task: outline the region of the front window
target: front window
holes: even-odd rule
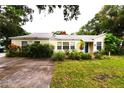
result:
[[[75,49],[75,43],[73,42],[70,43],[70,48],[73,49]]]
[[[28,45],[27,41],[22,41],[22,47],[27,46]]]
[[[97,42],[97,50],[101,50],[101,42]]]
[[[69,48],[69,42],[63,42],[63,48],[64,50],[68,50]]]
[[[57,49],[60,50],[62,49],[62,42],[57,42]]]

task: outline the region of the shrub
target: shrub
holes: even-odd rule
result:
[[[6,56],[9,57],[14,57],[18,56],[20,47],[16,45],[14,45],[13,43],[9,45],[7,51],[6,52]]]
[[[94,57],[97,59],[102,59],[103,54],[102,53],[101,51],[98,51],[94,53]]]
[[[120,46],[120,43],[123,41],[112,34],[107,34],[105,40],[105,51],[108,55],[109,52],[111,52],[111,54],[118,54],[120,52],[118,50]]]
[[[83,60],[87,59],[91,59],[92,58],[91,54],[87,53],[82,53],[81,58],[81,59],[85,59]]]
[[[119,48],[118,51],[118,55],[124,55],[124,48]]]
[[[52,56],[53,52],[53,46],[48,44],[41,44],[35,43],[29,46],[28,54],[28,57],[39,58],[48,58]]]
[[[73,51],[69,53],[68,58],[74,60],[80,60],[81,58],[81,52]]]
[[[25,47],[20,48],[20,50],[18,54],[19,57],[29,57],[29,46],[25,46]]]
[[[63,52],[55,52],[52,57],[52,60],[57,61],[64,61],[65,57],[65,53]]]
[[[103,54],[102,59],[111,59],[111,56],[104,55]]]
[[[52,56],[53,52],[53,46],[48,44],[45,44],[41,45],[43,44],[34,43],[34,44],[27,46],[19,48],[15,45],[10,45],[8,50],[7,51],[6,56],[13,57],[17,57],[15,56],[22,57],[26,57],[41,58],[48,58]]]

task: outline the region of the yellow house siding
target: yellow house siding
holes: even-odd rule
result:
[[[35,42],[36,41],[40,41],[41,44],[45,44],[49,43],[49,40],[12,40],[11,42],[16,45],[21,47],[22,45],[21,46],[22,42],[23,41],[27,41],[27,42],[29,45]]]
[[[97,50],[97,42],[101,42],[101,46],[103,47],[100,48],[104,49],[104,42],[105,36],[106,35],[102,36],[98,38],[97,37],[94,41],[94,45],[93,48],[94,46],[93,51],[94,52],[98,51]]]
[[[83,50],[78,49],[80,48],[79,47],[80,40],[68,40],[70,39],[66,40],[60,40],[55,38],[47,39],[48,40],[44,39],[45,40],[41,39],[35,39],[29,38],[31,39],[20,39],[14,40],[13,38],[11,42],[15,44],[16,45],[20,46],[21,48],[22,44],[22,41],[27,41],[27,42],[29,45],[35,42],[36,41],[40,41],[41,44],[50,44],[54,46],[54,51],[64,51],[63,48],[63,46],[61,50],[58,50],[57,47],[57,42],[63,42],[61,43],[65,42],[69,42],[69,50],[71,50],[70,47],[70,43],[73,42],[75,43],[75,50],[80,51],[85,52],[85,47],[85,45]],[[104,48],[104,41],[105,35],[102,35],[98,37],[93,40],[87,41],[86,40],[83,42],[88,42],[88,52],[90,53],[98,51],[97,50],[97,42],[101,42],[102,46],[101,44],[103,50]]]
[[[68,43],[74,42],[75,44],[75,50],[80,51],[79,46],[79,42],[81,41],[77,40],[50,40],[50,45],[51,43],[54,47],[54,50],[57,51],[65,51],[62,49],[63,50],[58,50],[57,47],[57,42],[70,42]]]

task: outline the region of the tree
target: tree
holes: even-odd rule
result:
[[[66,31],[55,31],[57,32],[51,32],[55,35],[67,35]]]
[[[31,21],[33,20],[33,16],[32,15],[34,11],[34,10],[25,5],[8,5],[4,6],[0,6],[0,38],[5,38],[7,42],[9,42],[8,36],[9,37],[21,35],[27,34],[27,32],[23,30],[21,26],[25,24],[26,22]],[[49,12],[47,13],[53,13],[55,8],[62,8],[63,6],[63,10],[64,20],[68,21],[73,19],[77,20],[79,14],[80,14],[79,10],[79,6],[77,5],[37,5],[38,10],[39,8],[39,12],[40,14],[42,10],[45,10]],[[8,43],[6,44],[8,45]]]
[[[81,30],[78,32],[83,33],[83,29],[84,30],[88,32],[91,32],[91,34],[95,34],[108,33],[114,33],[112,34],[118,37],[120,37],[124,36],[124,24],[123,26],[124,22],[124,6],[122,5],[106,5],[100,10],[101,11],[97,13],[94,18],[89,21],[85,26],[81,27]]]
[[[37,5],[38,10],[39,8],[39,12],[40,14],[42,10],[47,10],[49,14],[50,13],[53,13],[56,8],[57,8],[61,9],[62,7],[63,11],[64,20],[68,21],[73,19],[77,20],[78,19],[78,15],[80,15],[79,6],[80,5]]]
[[[21,26],[30,19],[31,21],[31,13],[33,13],[33,10],[29,8],[26,6],[13,6],[7,5],[9,6],[0,6],[0,38],[4,38],[5,39],[5,43],[4,41],[6,47],[8,46],[9,42],[10,42],[9,37],[13,36],[24,35],[28,33],[23,29],[22,30]],[[30,14],[30,18],[29,16]]]
[[[113,54],[119,54],[120,45],[122,41],[122,40],[118,38],[112,34],[107,34],[105,40],[105,50],[107,53],[110,52]]]

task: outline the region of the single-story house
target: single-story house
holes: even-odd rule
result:
[[[55,35],[51,33],[52,34],[48,33],[35,33],[31,34],[22,36],[10,37],[12,43],[21,47],[24,46],[31,45],[29,44],[35,43],[48,44],[46,43],[53,45],[54,47],[54,51],[59,51],[70,50],[74,50],[81,51],[79,47],[79,44],[80,40],[83,40],[85,43],[84,47],[82,51],[83,52],[88,53],[92,53],[97,51],[98,50],[104,49],[104,42],[105,34],[95,35]]]

